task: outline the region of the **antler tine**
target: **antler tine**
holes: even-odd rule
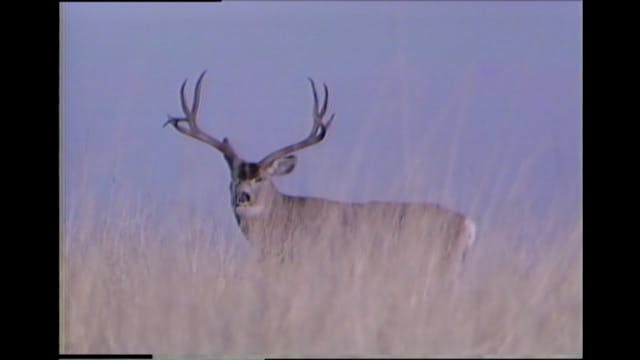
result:
[[[327,85],[323,83],[324,93],[324,101],[322,109],[319,114],[320,117],[323,117],[326,112],[328,103],[328,97],[329,97]]]
[[[188,109],[186,98],[184,93],[185,87],[187,83],[188,79],[185,79],[182,84],[180,90],[181,107],[185,115],[190,113],[189,107]]]
[[[294,152],[320,142],[324,139],[327,130],[334,119],[335,113],[331,115],[330,119],[325,124],[322,120],[327,112],[329,94],[326,84],[323,84],[324,90],[324,98],[322,107],[319,110],[319,104],[316,87],[314,82],[310,77],[308,79],[311,85],[313,98],[314,101],[312,118],[313,122],[311,131],[305,139],[297,143],[292,144],[277,150],[268,155],[259,162],[261,166],[269,164],[276,160]]]
[[[310,136],[316,133],[318,129],[319,125],[318,124],[318,99],[314,81],[309,77],[307,77],[310,83],[312,91],[313,99],[313,104],[312,115],[313,123],[311,131],[309,136]],[[326,101],[326,97],[325,95],[325,99]]]
[[[329,96],[327,85],[323,83],[324,90],[325,94],[325,99],[322,110],[320,116],[319,114],[320,119],[323,118],[326,112],[328,104],[328,100]],[[327,131],[334,118],[335,114],[333,112],[331,116],[324,126],[324,131]]]
[[[180,96],[182,109],[184,113],[185,117],[177,117],[169,116],[169,119],[164,123],[163,128],[168,124],[173,125],[176,130],[188,136],[208,144],[221,151],[229,162],[238,157],[227,139],[222,142],[206,133],[199,128],[197,124],[197,114],[199,106],[202,79],[206,73],[206,70],[201,73],[195,85],[194,97],[191,108],[188,107],[184,91],[187,83],[187,78],[182,84],[180,90]],[[180,125],[181,121],[187,123],[186,128]]]
[[[318,100],[317,93],[316,89],[315,84],[312,78],[308,77],[307,78],[310,83],[312,91],[314,103],[313,106],[313,111],[314,121],[315,119],[316,114],[318,114]]]
[[[196,83],[192,108],[191,114],[192,114],[194,122],[198,111],[200,98],[201,84],[203,78],[206,73],[206,70],[204,70],[199,77]]]

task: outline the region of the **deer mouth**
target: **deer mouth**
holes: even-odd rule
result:
[[[236,204],[234,210],[237,215],[243,217],[251,217],[260,215],[262,213],[263,207],[256,204],[250,203],[243,203],[241,204]]]

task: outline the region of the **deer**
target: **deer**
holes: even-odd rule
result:
[[[341,251],[355,238],[364,231],[368,232],[370,238],[378,238],[377,245],[394,244],[401,247],[417,243],[435,264],[434,269],[449,271],[462,262],[468,250],[476,239],[476,223],[460,213],[432,203],[369,202],[365,203],[349,203],[307,196],[294,196],[281,193],[274,183],[273,178],[291,174],[297,163],[296,152],[321,142],[325,137],[335,117],[335,112],[326,119],[329,94],[327,86],[323,83],[324,97],[321,107],[314,81],[308,77],[312,92],[313,102],[311,131],[303,140],[280,148],[268,154],[257,162],[250,162],[240,157],[226,136],[221,140],[201,130],[197,122],[202,82],[206,69],[197,79],[192,103],[189,108],[185,95],[186,78],[180,88],[180,100],[184,116],[176,117],[169,115],[163,126],[172,125],[178,132],[211,146],[221,153],[229,168],[231,179],[229,186],[231,205],[237,224],[248,242],[258,248],[262,258],[276,257],[281,259],[294,253],[292,249],[304,241],[312,243],[332,238],[339,244],[336,251]],[[402,238],[412,238],[412,242],[395,241]]]

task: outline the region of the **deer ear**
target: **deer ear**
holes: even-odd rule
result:
[[[279,176],[286,175],[293,171],[297,162],[297,159],[295,155],[290,155],[276,160],[266,168],[267,173],[271,176]]]

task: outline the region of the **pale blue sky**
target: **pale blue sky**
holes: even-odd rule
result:
[[[61,57],[63,174],[67,201],[81,194],[103,201],[119,186],[134,195],[169,205],[183,204],[208,209],[220,203],[228,208],[228,170],[221,156],[211,148],[161,126],[169,114],[180,115],[178,89],[187,76],[192,86],[199,73],[207,68],[200,117],[201,127],[219,137],[228,136],[242,157],[255,162],[268,152],[304,137],[310,129],[311,98],[306,76],[328,84],[331,94],[330,107],[337,115],[328,137],[320,146],[301,152],[295,173],[276,181],[283,192],[329,197],[345,201],[386,200],[437,201],[479,217],[522,176],[532,204],[544,212],[558,205],[576,210],[581,206],[582,172],[582,2],[431,2],[425,1],[291,2],[230,2],[218,3],[61,3]],[[413,180],[389,189],[390,182],[409,173]],[[230,208],[225,216],[232,221]]]

